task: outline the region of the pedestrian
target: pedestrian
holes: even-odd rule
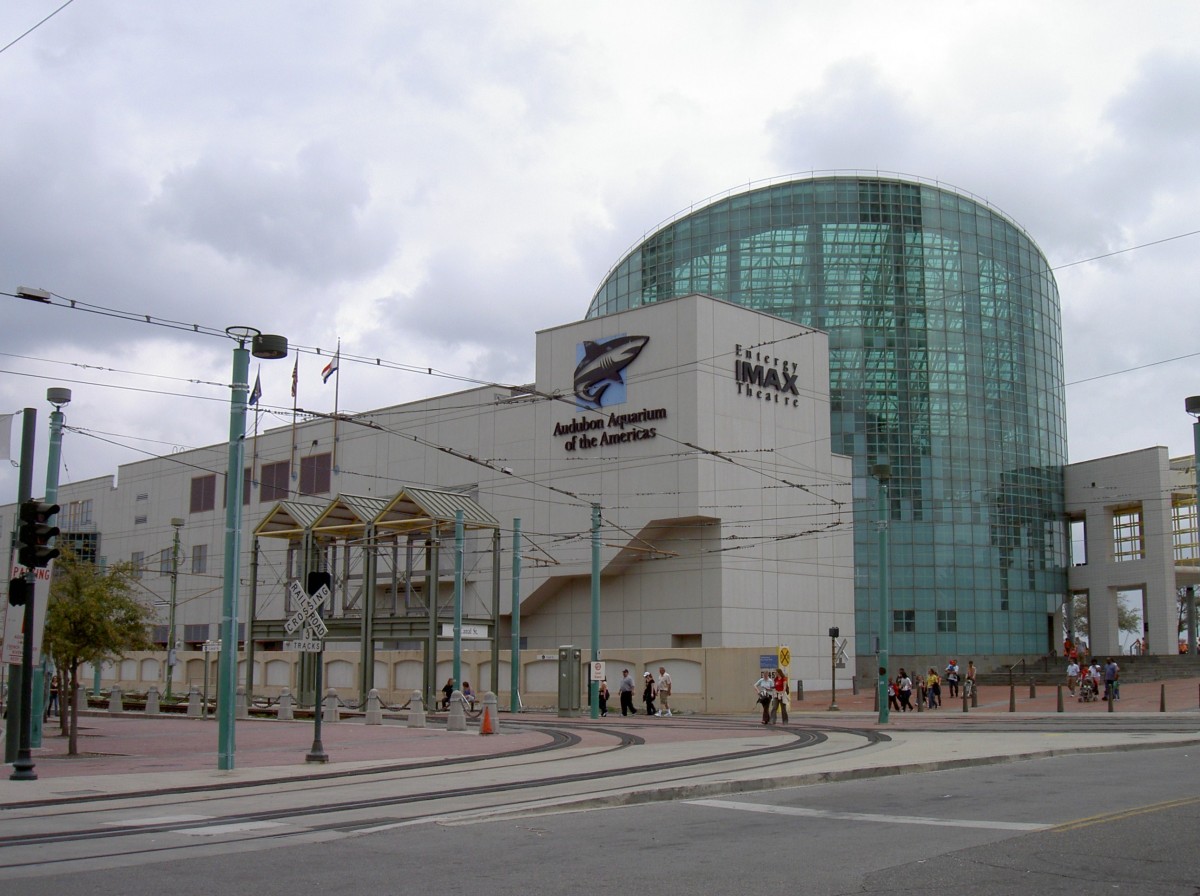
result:
[[[907,674],[904,668],[900,667],[897,683],[897,688],[901,710],[905,712],[911,710],[912,681]]]
[[[898,697],[897,681],[889,679],[887,685],[887,695],[889,708],[898,711],[900,710],[900,705]]]
[[[600,681],[598,689],[598,704],[601,717],[607,717],[607,705],[610,694],[606,677]]]
[[[977,699],[976,682],[976,669],[973,660],[969,660],[965,680],[969,683],[967,690],[972,699]]]
[[[1105,692],[1105,699],[1111,697],[1116,700],[1115,687],[1119,672],[1119,666],[1111,657],[1107,659],[1104,669]]]
[[[451,676],[441,690],[444,696],[440,703],[441,709],[448,710],[451,698],[455,688],[455,679]]]
[[[54,674],[50,680],[49,691],[49,697],[46,714],[46,718],[59,714],[59,697],[60,687],[58,675]]]
[[[754,685],[757,703],[761,706],[762,712],[761,724],[768,724],[770,720],[769,712],[774,690],[774,678],[764,670]]]
[[[1098,698],[1102,691],[1104,673],[1098,660],[1094,659],[1089,668],[1088,673],[1094,688],[1093,692]]]
[[[473,709],[477,698],[469,682],[464,680],[462,688],[462,697],[469,708]]]
[[[930,667],[925,679],[928,709],[935,709],[941,707],[941,694],[940,677],[934,667]]]
[[[951,658],[945,669],[945,676],[949,689],[949,696],[952,698],[957,698],[959,691],[960,669],[955,658]]]
[[[661,707],[657,715],[665,717],[671,717],[672,715],[669,704],[669,699],[672,687],[672,680],[670,675],[663,666],[659,666],[659,678],[657,684],[657,692],[660,699]]]
[[[622,671],[622,678],[619,685],[619,698],[621,709],[621,713],[623,717],[629,714],[636,715],[636,710],[633,703],[634,682],[627,668]]]
[[[1080,668],[1078,663],[1075,659],[1071,659],[1068,664],[1066,671],[1068,689],[1071,696],[1075,695],[1076,689],[1079,685],[1080,681]]]
[[[780,667],[773,672],[773,688],[770,709],[770,719],[772,724],[777,716],[781,717],[783,725],[789,724],[788,708],[790,701],[790,686],[786,675]]]
[[[649,671],[644,674],[644,688],[642,697],[647,715],[656,715],[656,710],[654,702],[656,695],[656,690],[652,674]]]

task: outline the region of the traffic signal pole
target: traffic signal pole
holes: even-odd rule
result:
[[[23,630],[21,664],[9,664],[9,688],[8,695],[5,761],[12,763],[14,770],[10,776],[10,780],[36,780],[30,755],[30,735],[32,680],[32,631],[34,618],[33,569],[28,569],[25,575],[27,585],[25,603],[23,607]],[[33,458],[35,441],[36,409],[24,408],[18,491],[18,501],[22,504],[30,499],[32,492]],[[10,606],[9,613],[17,612]]]

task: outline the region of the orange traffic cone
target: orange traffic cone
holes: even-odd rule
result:
[[[481,719],[479,735],[488,735],[497,734],[497,730],[496,721],[494,715],[494,704],[485,702]]]

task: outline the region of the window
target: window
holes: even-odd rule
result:
[[[331,488],[331,453],[326,453],[302,458],[300,472],[300,495],[315,495],[328,493]]]
[[[289,462],[283,461],[275,463],[264,464],[262,468],[262,478],[260,486],[260,503],[272,502],[287,499],[289,495]]]
[[[915,610],[894,610],[892,614],[893,618],[892,632],[909,633],[915,632]]]
[[[190,513],[198,513],[215,510],[216,474],[206,474],[208,475],[194,477],[191,482]]]
[[[936,610],[936,619],[937,631],[940,633],[953,633],[957,632],[957,610]]]
[[[1117,510],[1113,512],[1113,562],[1120,562],[1144,559],[1144,547],[1141,506]]]
[[[159,573],[160,576],[166,576],[171,574],[172,570],[172,549],[164,549],[160,552]]]
[[[134,579],[141,579],[144,566],[144,552],[138,551],[131,554],[131,563],[133,568],[132,573]]]
[[[1087,565],[1086,528],[1086,519],[1071,519],[1069,523],[1070,527],[1070,539],[1071,565],[1076,566]]]
[[[194,545],[192,549],[191,570],[192,574],[205,574],[207,571],[207,544]]]
[[[135,515],[134,522],[135,525],[143,525],[147,523],[148,519],[147,515],[143,514],[138,514],[140,515]]]
[[[1198,526],[1197,506],[1195,495],[1184,498],[1175,497],[1172,507],[1172,530],[1175,564],[1180,565],[1196,566],[1200,560],[1200,530]]]

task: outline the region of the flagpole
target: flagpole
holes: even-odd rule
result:
[[[340,338],[339,336],[335,356],[335,401],[333,425],[332,471],[336,475],[338,471],[337,453],[338,441],[338,405],[340,385]]]
[[[293,400],[293,414],[291,432],[291,447],[289,457],[289,479],[293,478],[295,467],[296,435],[297,409],[298,377],[298,370],[299,352],[298,349],[293,371],[291,392]],[[292,490],[289,484],[289,497]]]

